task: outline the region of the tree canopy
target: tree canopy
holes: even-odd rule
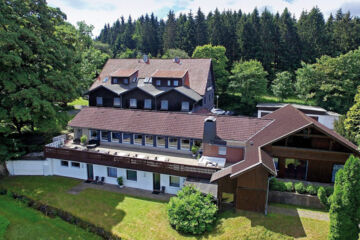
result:
[[[292,95],[293,93],[293,87],[292,78],[292,74],[286,71],[279,73],[276,74],[276,78],[274,79],[271,87],[273,92],[274,96],[278,97],[282,100]]]

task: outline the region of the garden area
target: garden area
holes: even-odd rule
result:
[[[227,211],[219,213],[216,225],[210,232],[196,236],[181,234],[171,227],[167,213],[167,203],[153,200],[133,197],[121,194],[93,189],[86,189],[76,195],[69,194],[67,191],[82,181],[78,180],[54,176],[50,177],[30,176],[4,177],[0,182],[0,188],[5,188],[10,191],[23,195],[69,212],[82,219],[90,222],[125,239],[291,239],[295,238],[308,239],[326,239],[329,227],[329,222],[293,216],[287,216],[279,214],[272,214],[266,215],[242,211]],[[20,235],[10,239],[22,239]],[[54,234],[54,239],[65,239],[58,237]],[[0,209],[0,216],[4,214]]]

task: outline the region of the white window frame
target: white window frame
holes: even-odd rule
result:
[[[129,105],[131,109],[132,108],[137,108],[137,99],[133,98],[131,98],[130,101]],[[135,106],[134,106],[133,102],[134,103],[135,100]]]
[[[133,134],[133,137],[134,141],[133,139],[134,145],[142,145],[144,136],[143,134]],[[141,141],[141,143],[137,143],[136,141],[136,137],[135,136],[137,135],[142,136]]]
[[[121,133],[117,132],[111,132],[111,142],[113,142],[119,143],[120,139],[122,135]],[[113,134],[119,134],[119,136],[120,138],[115,141],[114,141]]]
[[[162,136],[156,136],[156,147],[162,148],[166,148],[166,138]],[[157,140],[160,138],[164,138],[164,145],[162,146],[159,145],[159,141]]]
[[[161,80],[156,80],[156,86],[161,86]]]
[[[178,176],[171,176],[170,174],[169,179],[169,185],[170,187],[174,187],[179,188],[180,186],[180,177]],[[178,184],[172,184],[171,179],[173,178],[177,178],[178,180]]]
[[[174,79],[173,84],[175,87],[179,86],[179,80],[175,80]]]
[[[190,109],[190,103],[187,101],[182,101],[181,110],[184,111],[189,111]],[[187,102],[187,108],[184,108],[184,104],[186,104]]]
[[[103,98],[101,97],[96,97],[96,105],[101,106],[103,105]],[[98,102],[102,101],[101,102],[101,103]]]
[[[182,150],[186,150],[190,151],[191,150],[190,147],[190,139],[180,139],[180,149]],[[182,141],[184,140],[188,140],[189,142],[188,147],[184,148],[183,145]]]
[[[100,131],[100,141],[104,142],[108,142],[108,137],[107,140],[103,140],[103,135],[102,137],[103,133],[104,132],[108,132],[108,134],[112,134],[111,133],[110,131]]]
[[[116,178],[117,178],[118,174],[117,173],[117,168],[111,167],[107,167],[107,177]],[[115,170],[115,176],[110,174],[110,170],[114,170],[113,171]]]
[[[113,104],[115,107],[121,107],[121,98],[119,97],[114,97]],[[114,104],[117,102],[114,100],[118,99],[119,100],[118,103],[120,104]]]
[[[223,146],[219,146],[218,149],[218,155],[226,155],[227,153],[227,148]]]
[[[161,100],[161,110],[168,110],[168,100]],[[166,108],[163,107],[163,103],[166,103]]]
[[[71,167],[76,168],[80,168],[81,166],[79,162],[71,162]],[[79,164],[79,166],[75,166],[72,164]]]
[[[151,99],[145,99],[144,102],[144,109],[151,109],[152,105],[152,103]],[[145,103],[149,103],[150,106],[146,106],[147,104]]]
[[[171,86],[171,80],[167,80],[167,86]]]
[[[168,148],[174,149],[178,149],[179,139],[174,137],[168,137]],[[171,146],[170,141],[170,139],[175,139],[176,141],[176,146]]]
[[[154,136],[152,135],[145,135],[145,145],[148,146],[154,146]],[[152,141],[150,145],[147,141],[147,139],[148,137],[152,137]]]
[[[98,135],[97,130],[89,130],[90,135],[89,133],[90,139],[91,140],[93,139],[96,140],[98,139]],[[93,137],[92,134],[94,131],[96,133],[96,137]]]
[[[132,134],[128,133],[122,133],[122,143],[125,144],[131,144],[131,138]],[[129,141],[130,142],[124,142],[124,138],[125,140],[124,135],[127,134],[130,136]]]

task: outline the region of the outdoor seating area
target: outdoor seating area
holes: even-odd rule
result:
[[[95,176],[95,179],[88,179],[84,182],[87,183],[89,183],[102,185],[105,184],[105,177],[101,176],[103,177]]]

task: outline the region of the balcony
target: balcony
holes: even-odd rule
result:
[[[219,167],[207,166],[199,166],[198,160],[183,154],[175,154],[162,152],[158,152],[146,150],[121,147],[99,146],[91,150],[72,142],[72,140],[65,140],[66,136],[62,138],[58,138],[52,143],[45,146],[44,151],[45,158],[54,158],[81,162],[130,169],[167,174],[186,177],[209,179],[213,173],[220,169]]]

